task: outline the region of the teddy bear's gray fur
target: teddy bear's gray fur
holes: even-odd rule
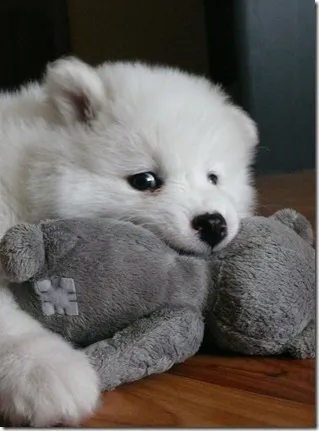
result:
[[[312,231],[309,223],[303,216],[292,210],[282,210],[268,218],[256,216],[243,221],[239,234],[225,249],[206,257],[185,255],[173,250],[148,230],[130,223],[108,219],[80,219],[47,221],[36,225],[22,224],[9,229],[0,245],[1,262],[11,283],[9,287],[21,307],[51,329],[86,351],[99,374],[102,390],[114,388],[122,383],[133,381],[150,374],[163,372],[197,352],[202,342],[205,322],[206,330],[206,341],[224,349],[252,355],[287,354],[297,357],[313,357],[315,352],[315,252],[311,245]]]
[[[280,353],[288,353],[298,357],[314,356],[315,340],[315,252],[312,246],[313,237],[310,223],[301,215],[291,210],[282,210],[269,217],[254,217],[245,221],[236,239],[212,260],[212,271],[217,289],[210,290],[215,293],[214,303],[209,309],[206,325],[215,341],[221,348],[251,355],[272,355]],[[300,337],[303,342],[298,342]]]

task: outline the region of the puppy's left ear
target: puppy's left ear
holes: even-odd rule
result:
[[[48,65],[44,79],[44,84],[49,100],[57,110],[64,124],[68,124],[77,122],[88,123],[93,120],[101,109],[105,101],[105,94],[102,82],[94,68],[83,62],[73,57],[58,60]]]
[[[256,124],[248,114],[244,110],[237,106],[233,106],[233,111],[232,109],[234,119],[237,124],[238,128],[242,133],[243,140],[249,147],[252,151],[257,145],[259,140],[258,131]]]

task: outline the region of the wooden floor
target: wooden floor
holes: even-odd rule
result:
[[[126,385],[112,392],[104,394],[101,408],[94,417],[87,421],[83,426],[92,427],[122,426],[145,427],[227,427],[310,427],[315,425],[315,364],[313,360],[295,360],[272,358],[255,358],[214,356],[199,354],[183,364],[176,366],[168,373],[147,378],[133,384]],[[315,175],[312,171],[298,174],[263,178],[258,181],[258,188],[260,192],[260,211],[267,216],[282,207],[292,207],[303,213],[314,223],[315,219]]]

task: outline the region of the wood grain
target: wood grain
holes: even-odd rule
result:
[[[304,214],[310,221],[315,228],[315,211],[316,207],[315,203],[316,195],[316,176],[314,171],[307,171],[297,173],[277,175],[262,177],[257,180],[257,186],[259,193],[259,211],[264,215],[269,215],[279,209],[287,207],[291,207]]]
[[[296,360],[284,358],[262,358],[199,354],[184,363],[174,367],[171,371],[162,375],[150,377],[135,383],[121,387],[112,392],[103,394],[101,407],[94,417],[87,421],[83,426],[92,427],[123,426],[143,427],[315,427],[315,360]],[[315,172],[303,172],[289,175],[279,175],[257,179],[257,187],[260,192],[260,212],[265,215],[269,215],[278,209],[286,207],[292,207],[303,213],[315,225]]]

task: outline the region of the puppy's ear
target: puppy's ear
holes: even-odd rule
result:
[[[88,123],[93,120],[101,109],[105,100],[105,95],[102,82],[99,77],[94,68],[75,58],[70,57],[55,61],[47,66],[46,74],[44,80],[44,84],[49,100],[57,110],[63,122],[67,124],[73,123],[77,121],[84,123]]]
[[[254,149],[257,145],[259,140],[258,131],[256,124],[248,114],[244,110],[237,106],[232,106],[233,110],[232,110],[235,122],[236,122],[239,129],[242,133],[243,139],[246,142],[250,149]]]

